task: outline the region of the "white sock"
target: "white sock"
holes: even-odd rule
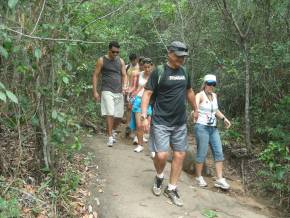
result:
[[[176,185],[168,184],[168,190],[174,190],[178,187]]]
[[[161,174],[157,174],[157,177],[162,179],[163,177],[164,179],[164,173],[162,172]]]

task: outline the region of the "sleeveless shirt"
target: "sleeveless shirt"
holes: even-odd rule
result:
[[[109,91],[113,93],[121,93],[122,91],[122,84],[121,61],[119,57],[118,57],[113,60],[111,60],[105,56],[103,56],[103,66],[101,70],[102,78],[102,86],[101,91]]]

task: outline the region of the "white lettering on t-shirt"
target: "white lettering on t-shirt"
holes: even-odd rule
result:
[[[186,79],[184,75],[180,76],[169,76],[169,80],[185,80]]]

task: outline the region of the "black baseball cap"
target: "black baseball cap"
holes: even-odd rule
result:
[[[175,53],[178,56],[188,56],[188,49],[185,44],[179,41],[174,41],[168,46],[168,50]]]

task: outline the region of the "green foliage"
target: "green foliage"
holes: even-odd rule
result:
[[[59,188],[59,197],[63,197],[67,198],[69,193],[75,191],[78,186],[80,181],[80,177],[77,172],[71,171],[73,170],[68,170],[62,177],[58,179],[58,184],[57,184]]]
[[[286,145],[275,142],[270,142],[266,149],[260,154],[259,159],[265,164],[265,168],[258,173],[263,177],[263,187],[267,190],[271,190],[271,191],[280,193],[281,196],[289,197],[290,191],[290,154],[289,149]]]
[[[4,84],[0,82],[0,100],[4,101],[5,103],[7,100],[7,98],[13,102],[17,104],[18,104],[18,98],[10,91],[5,88]]]
[[[213,218],[218,217],[217,213],[214,211],[209,209],[205,209],[202,211],[202,215],[208,218]]]
[[[8,4],[9,8],[14,9],[18,1],[19,0],[8,0]]]
[[[18,203],[16,199],[6,200],[0,197],[0,217],[7,218],[13,218],[20,217],[20,209]]]

